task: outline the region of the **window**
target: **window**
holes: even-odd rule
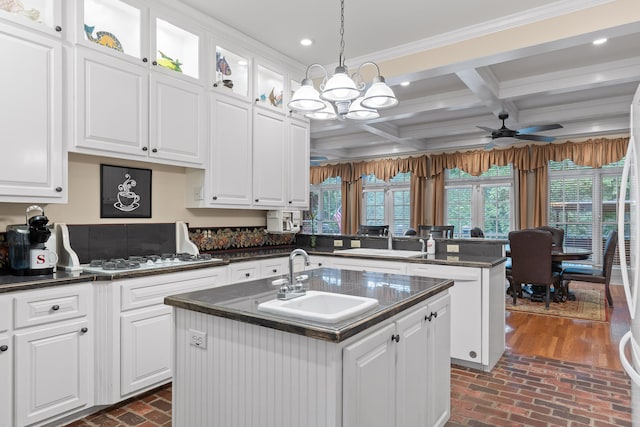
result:
[[[617,203],[624,160],[607,165],[599,169],[590,167],[578,166],[569,159],[560,162],[550,161],[549,165],[548,218],[549,225],[565,229],[565,245],[593,250],[593,254],[591,262],[595,265],[601,265],[605,241],[609,231],[617,229]],[[629,209],[628,204],[625,209],[625,229],[629,230]]]
[[[367,225],[389,225],[392,232],[396,235],[403,235],[410,226],[410,172],[399,173],[388,182],[377,179],[374,174],[363,176],[363,202],[362,207],[363,213],[362,224]]]
[[[514,175],[511,165],[507,166],[492,166],[489,170],[478,177],[474,177],[459,169],[447,170],[445,178],[445,225],[454,225],[454,237],[462,238],[469,237],[471,228],[478,227],[483,230],[485,238],[507,239],[509,231],[514,228]]]
[[[319,185],[311,185],[310,190],[310,210],[304,212],[303,228],[303,232],[310,234],[322,233],[325,234],[341,234],[341,177],[334,178],[329,178]]]

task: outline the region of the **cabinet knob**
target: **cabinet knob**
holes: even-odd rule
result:
[[[254,202],[257,203],[259,202],[259,199],[255,199]]]
[[[318,265],[320,268],[323,264],[322,263],[318,263]]]
[[[63,188],[62,190],[62,187],[56,187],[55,190],[57,192],[62,192]]]
[[[56,32],[60,32],[62,31],[62,27],[60,26],[55,26],[55,30]]]
[[[157,153],[158,149],[157,151],[157,148],[153,148],[152,151],[153,153]]]
[[[277,269],[274,268],[272,271],[273,273],[277,273]]]
[[[292,201],[288,201],[289,204],[292,204]]]
[[[8,346],[6,345],[1,345],[0,348],[0,352],[4,352],[8,350]]]
[[[245,273],[246,278],[247,277],[250,277],[250,273],[246,272],[248,273]]]
[[[429,322],[433,319],[437,318],[438,314],[437,312],[431,312],[429,315],[425,316],[425,320],[428,320]]]
[[[217,88],[218,86],[217,82],[216,84],[215,82],[213,85],[214,88]]]
[[[398,343],[400,340],[400,335],[398,334],[394,334],[396,335],[392,335],[391,338],[392,341],[396,341]]]
[[[256,98],[255,101],[257,103],[261,100],[258,98]]]
[[[51,308],[51,310],[56,311],[58,311],[60,307],[58,306],[60,305],[53,305]]]
[[[146,63],[147,61],[148,63],[148,58],[144,57],[143,59],[142,57],[142,62]]]
[[[157,65],[157,61],[153,60],[155,61],[152,61],[152,65],[156,66]]]
[[[212,198],[213,200],[217,200],[217,196],[213,196]]]
[[[142,147],[143,152],[144,151],[148,151],[148,147]]]
[[[81,327],[81,333],[83,333],[83,334],[88,332],[88,328],[87,327],[83,327],[82,329]]]

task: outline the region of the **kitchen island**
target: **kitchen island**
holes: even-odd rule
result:
[[[450,318],[448,289],[454,284],[451,280],[422,277],[321,268],[307,272],[306,289],[375,298],[380,305],[366,312],[338,323],[328,324],[269,314],[258,310],[258,304],[275,298],[279,288],[268,279],[198,291],[167,297],[165,303],[175,307],[175,364],[173,384],[173,416],[175,426],[341,426],[367,426],[444,425],[449,417],[450,363]]]

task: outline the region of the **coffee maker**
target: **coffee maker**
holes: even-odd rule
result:
[[[51,230],[48,225],[48,220],[41,207],[35,205],[27,208],[25,215],[26,219],[26,224],[14,225],[10,225],[6,227],[9,253],[9,261],[11,274],[21,276],[46,275],[54,272],[57,261],[57,255],[54,248],[47,248],[46,245],[51,235]]]

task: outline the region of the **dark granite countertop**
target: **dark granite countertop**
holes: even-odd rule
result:
[[[426,254],[407,257],[399,257],[395,258],[387,255],[374,255],[352,254],[338,250],[331,252],[321,252],[316,255],[329,255],[352,258],[385,260],[398,261],[403,261],[411,263],[432,264],[469,267],[486,268],[490,268],[506,262],[506,257],[487,256],[483,255],[455,254],[442,254],[430,255]],[[311,254],[316,252],[308,252]]]
[[[332,342],[340,342],[453,286],[452,280],[356,271],[321,268],[305,272],[310,276],[305,283],[306,289],[376,298],[379,302],[379,306],[363,314],[337,324],[327,324],[288,317],[274,315],[258,311],[257,307],[259,303],[276,298],[278,287],[271,284],[272,278],[174,295],[166,298],[164,303],[172,306],[267,327]]]
[[[72,284],[83,282],[93,281],[95,276],[91,274],[80,272],[66,272],[62,271],[51,274],[36,276],[22,276],[0,275],[0,293],[4,293],[48,287],[52,286]]]

